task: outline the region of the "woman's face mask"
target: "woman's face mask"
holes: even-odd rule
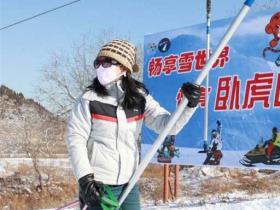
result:
[[[110,67],[106,68],[104,68],[101,64],[96,70],[97,73],[97,77],[100,83],[104,86],[105,86],[117,80],[123,75],[126,73],[124,72],[122,72],[119,66],[115,65],[111,65]]]

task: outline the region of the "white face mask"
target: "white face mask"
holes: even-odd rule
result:
[[[100,83],[104,86],[108,85],[109,84],[114,81],[115,81],[120,77],[126,73],[121,73],[121,71],[119,67],[115,65],[113,65],[107,68],[104,68],[101,64],[100,66],[97,70],[96,68],[97,73],[97,77]]]

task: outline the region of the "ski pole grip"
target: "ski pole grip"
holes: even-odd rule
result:
[[[244,4],[250,7],[251,7],[254,2],[254,0],[246,0]]]

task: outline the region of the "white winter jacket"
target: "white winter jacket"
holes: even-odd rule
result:
[[[66,138],[70,159],[74,169],[74,173],[78,181],[78,179],[90,173],[94,173],[95,180],[103,182],[104,184],[117,185],[127,183],[138,165],[139,161],[138,141],[143,121],[146,126],[158,133],[162,132],[170,117],[170,113],[164,109],[155,101],[151,95],[146,95],[146,105],[144,114],[139,109],[129,110],[124,110],[121,104],[124,97],[124,93],[120,85],[120,81],[116,82],[108,88],[109,96],[103,97],[98,96],[94,91],[88,91],[83,94],[75,104],[68,121],[67,138]],[[174,127],[170,134],[176,135],[182,128],[188,119],[188,115],[192,115],[194,108],[191,112],[183,114]]]

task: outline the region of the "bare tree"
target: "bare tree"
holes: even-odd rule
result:
[[[59,119],[57,118],[46,115],[40,115],[32,109],[26,109],[26,106],[24,109],[20,108],[20,119],[22,123],[17,125],[16,130],[21,136],[20,140],[18,140],[17,144],[21,149],[32,161],[32,165],[35,173],[37,177],[38,184],[36,186],[37,191],[43,191],[43,178],[42,174],[44,170],[43,170],[39,164],[39,158],[51,158],[55,156],[58,151],[54,150],[62,141],[64,143],[63,139],[64,127],[65,129],[64,123],[60,123]],[[60,139],[57,138],[60,136]]]
[[[39,147],[39,146],[38,142],[34,143],[35,142],[32,142],[33,137],[32,134],[33,134],[31,129],[27,126],[28,121],[25,121],[24,126],[24,134],[22,140],[23,140],[22,144],[22,148],[23,150],[32,161],[33,167],[38,179],[38,184],[36,187],[37,191],[42,191],[43,187],[42,173],[41,172],[38,161],[38,155],[37,150]]]
[[[108,30],[101,33],[94,39],[89,38],[89,36],[83,36],[82,41],[74,44],[72,53],[67,55],[54,53],[49,62],[44,68],[43,66],[39,87],[36,87],[38,97],[36,98],[40,101],[54,113],[63,116],[69,112],[72,106],[75,101],[91,83],[94,77],[96,76],[93,67],[93,62],[99,49],[107,42],[117,38],[121,38],[129,40],[129,37],[120,36],[115,34],[110,30]],[[142,67],[142,49],[138,48],[138,61]],[[134,76],[138,79],[142,79],[142,72],[140,72]]]
[[[46,162],[44,160],[44,165],[38,160],[44,158],[53,158],[57,156],[57,154],[66,154],[66,148],[64,140],[64,137],[66,125],[63,120],[55,116],[44,108],[39,104],[29,99],[25,99],[23,95],[15,92],[6,87],[0,87],[0,154],[4,157],[9,157],[11,155],[15,155],[18,157],[30,157],[32,170],[30,170],[34,177],[34,181],[32,184],[38,192],[42,191],[45,183],[50,179],[52,174],[48,173],[50,167],[45,167]],[[51,166],[53,162],[51,160],[48,165]],[[42,178],[47,175],[47,180]],[[20,174],[25,172],[19,171]]]

